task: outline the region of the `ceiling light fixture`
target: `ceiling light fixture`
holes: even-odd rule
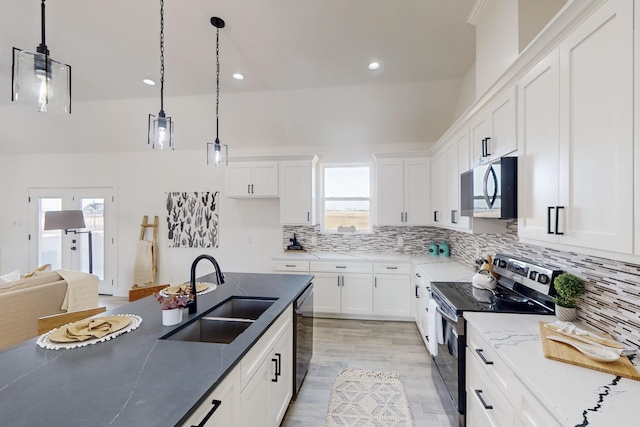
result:
[[[12,101],[29,104],[37,104],[39,112],[58,112],[71,113],[71,67],[50,58],[48,48],[46,44],[45,21],[45,0],[41,0],[41,42],[34,53],[29,52],[13,47],[12,77]]]
[[[243,80],[244,78],[245,77],[241,74],[239,73],[235,73],[231,76],[235,79],[238,80]]]
[[[225,21],[217,17],[212,17],[210,21],[213,26],[216,27],[216,138],[214,143],[207,143],[207,164],[213,163],[216,166],[222,165],[227,166],[228,164],[228,145],[225,144],[221,144],[218,136],[219,126],[219,80],[220,72],[219,49],[219,30],[225,27]]]
[[[166,117],[163,107],[164,89],[164,0],[160,0],[160,60],[161,66],[160,70],[161,74],[160,85],[160,110],[157,117],[149,113],[148,122],[148,144],[152,149],[165,150],[174,150],[173,138],[174,128],[174,123],[170,117]]]
[[[143,83],[150,86],[155,86],[156,84],[154,80],[145,78],[147,79],[143,79]]]
[[[371,70],[376,70],[380,68],[380,63],[376,62],[371,62],[368,67]]]

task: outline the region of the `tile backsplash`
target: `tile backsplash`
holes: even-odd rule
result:
[[[283,249],[290,244],[289,240],[295,233],[299,242],[309,251],[359,252],[425,254],[430,243],[445,240],[450,244],[451,256],[473,267],[476,254],[489,255],[504,253],[554,265],[585,280],[587,292],[580,300],[578,307],[579,318],[594,327],[612,334],[627,344],[640,347],[640,265],[633,264],[571,252],[561,251],[519,242],[517,232],[517,220],[507,222],[507,233],[498,235],[471,234],[431,227],[374,227],[371,234],[321,234],[318,226],[283,226]]]

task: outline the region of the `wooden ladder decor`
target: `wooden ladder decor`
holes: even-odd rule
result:
[[[159,217],[155,215],[153,223],[150,223],[147,215],[145,215],[142,220],[139,240],[145,240],[146,231],[148,228],[152,228],[151,244],[152,246],[152,280],[150,285],[142,285],[134,284],[130,291],[129,300],[132,301],[140,298],[144,296],[150,295],[167,286],[167,285],[156,286],[156,279],[158,268],[158,255],[157,251],[158,247],[157,243],[158,241]]]

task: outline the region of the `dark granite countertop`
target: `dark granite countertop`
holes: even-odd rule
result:
[[[215,291],[198,297],[198,313],[183,319],[183,324],[233,295],[279,298],[276,302],[250,327],[229,345],[158,339],[178,326],[162,327],[160,306],[152,296],[113,309],[106,314],[137,314],[144,320],[139,328],[109,341],[71,350],[46,350],[36,346],[36,338],[0,352],[0,424],[10,426],[31,426],[38,425],[61,426],[174,426],[185,420],[190,413],[241,359],[282,312],[300,295],[312,278],[308,275],[226,273],[226,282]],[[197,279],[215,283],[215,275],[211,274]]]

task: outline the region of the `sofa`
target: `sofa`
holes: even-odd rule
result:
[[[0,284],[0,346],[0,350],[10,347],[38,335],[38,319],[43,317],[98,307],[98,277],[91,274],[65,270],[56,270],[51,272],[45,273],[22,279],[13,282]]]

